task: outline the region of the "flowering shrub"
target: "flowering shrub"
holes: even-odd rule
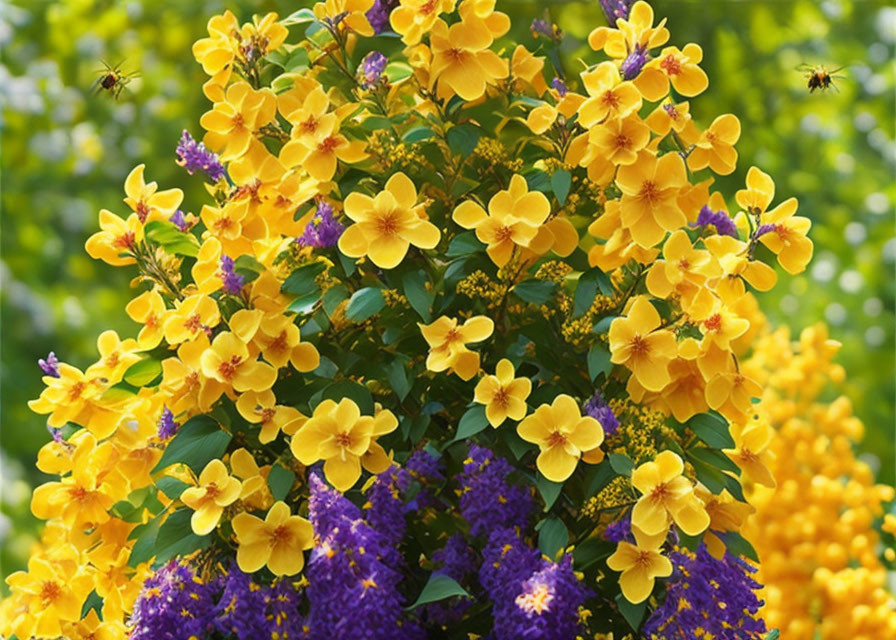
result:
[[[812,254],[808,219],[797,215],[796,199],[776,200],[772,177],[753,167],[731,210],[711,178],[735,170],[740,123],[731,113],[697,124],[686,101],[708,88],[699,45],[667,46],[670,35],[646,2],[602,2],[614,25],[591,32],[594,61],[578,75],[565,71],[557,53],[558,33],[550,24],[533,23],[534,50],[501,41],[511,22],[487,0],[386,2],[329,0],[279,20],[273,13],[241,25],[231,12],[213,18],[192,52],[210,78],[202,89],[214,106],[201,118],[202,143],[185,131],[176,148],[177,164],[208,177],[208,200],[191,214],[180,189],[160,189],[138,165],[125,180],[127,218],[105,209],[86,247],[92,257],[135,271],[137,293],[125,311],[141,327],[135,339],[105,331],[98,340],[99,361],[82,371],[51,356],[40,362],[47,388],[30,407],[47,417],[53,439],[39,453],[38,468],[61,477],[36,489],[31,510],[49,525],[27,571],[12,575],[0,632],[26,637],[244,638],[623,637],[764,637],[753,548],[742,534],[753,482],[773,487],[756,406],[764,379],[741,362],[764,322],[750,290],[768,291],[776,282],[775,262],[790,274],[803,271]]]

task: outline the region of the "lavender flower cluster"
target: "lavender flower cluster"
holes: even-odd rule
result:
[[[600,423],[606,437],[609,437],[616,434],[620,424],[612,409],[608,406],[600,392],[596,391],[592,397],[584,406],[583,410],[587,415],[596,419]]]
[[[187,130],[184,130],[176,148],[177,163],[186,169],[191,175],[199,171],[204,172],[212,183],[216,183],[227,175],[226,171],[217,154],[208,150],[203,143],[196,141]]]
[[[316,211],[307,225],[302,235],[295,241],[301,246],[320,248],[326,248],[335,246],[345,227],[337,221],[333,214],[333,207],[321,199],[317,205]]]
[[[470,526],[470,533],[474,536],[486,535],[496,528],[526,527],[534,509],[534,503],[531,493],[522,487],[507,483],[507,478],[514,468],[504,459],[496,456],[489,450],[474,444],[470,448],[469,454],[460,477],[461,493],[459,504],[460,513]]]

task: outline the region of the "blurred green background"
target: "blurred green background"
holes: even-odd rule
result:
[[[199,135],[198,117],[209,107],[199,88],[205,78],[190,52],[191,43],[205,35],[207,18],[230,7],[243,22],[256,12],[277,11],[283,16],[310,3],[283,0],[179,2],[160,0],[0,1],[0,91],[2,146],[2,236],[0,242],[2,349],[0,420],[0,576],[22,567],[38,528],[28,509],[31,486],[44,480],[33,465],[38,448],[49,439],[43,420],[25,407],[43,389],[36,360],[52,349],[60,359],[84,367],[95,359],[95,336],[108,327],[133,336],[135,326],[124,314],[131,272],[91,260],[83,250],[84,240],[97,229],[97,211],[104,207],[123,214],[123,179],[134,166],[145,161],[147,179],[186,190],[184,210],[198,210],[204,193],[200,177],[190,177],[174,163],[174,150],[182,128]],[[815,258],[803,276],[782,275],[778,287],[760,300],[772,320],[798,329],[824,319],[844,346],[838,359],[847,370],[846,390],[868,430],[862,449],[883,480],[892,484],[894,469],[894,278],[896,271],[894,99],[894,44],[896,40],[896,9],[883,0],[770,1],[696,0],[689,2],[651,0],[659,16],[667,16],[674,45],[695,41],[703,47],[711,88],[692,103],[692,112],[703,126],[725,111],[737,114],[743,124],[738,171],[716,182],[731,202],[751,163],[775,177],[779,202],[790,195],[799,197],[801,214],[812,218]],[[563,47],[568,70],[589,53],[584,41],[591,28],[605,23],[597,2],[571,3],[504,0],[497,7],[513,17],[513,37],[531,48],[538,44],[527,34],[530,23],[547,9],[566,34]],[[91,91],[103,59],[141,73],[117,101]],[[846,66],[836,91],[809,95],[798,67],[801,63]]]

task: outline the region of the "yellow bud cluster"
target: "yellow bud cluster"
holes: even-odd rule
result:
[[[568,274],[572,272],[572,267],[565,262],[557,260],[550,260],[543,263],[538,269],[535,274],[536,279],[559,283],[563,281]]]
[[[581,510],[581,514],[598,522],[603,512],[627,505],[631,505],[636,500],[629,478],[622,476],[618,476],[594,496],[587,501]],[[612,521],[618,519],[615,514],[607,520]]]
[[[485,301],[488,308],[492,308],[505,296],[508,286],[491,279],[484,271],[477,270],[459,282],[456,287],[457,294],[464,295],[473,300],[481,300]]]
[[[395,289],[382,289],[381,294],[388,308],[407,308],[409,305],[407,298],[405,296]]]
[[[496,167],[501,167],[513,172],[518,172],[523,166],[523,162],[521,159],[512,157],[507,148],[496,139],[483,137],[479,140],[473,154],[487,163],[487,168],[481,172],[491,171]]]

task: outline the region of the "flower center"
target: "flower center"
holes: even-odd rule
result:
[[[377,229],[380,234],[387,237],[390,237],[394,235],[398,232],[399,226],[398,217],[394,211],[389,211],[377,219]]]
[[[670,54],[659,63],[661,67],[669,76],[680,74],[681,72],[681,65],[678,59],[674,55]]]
[[[300,126],[300,130],[304,133],[313,133],[317,129],[319,121],[312,115],[308,117],[305,121],[301,122]]]
[[[603,94],[602,101],[607,108],[612,109],[618,109],[620,102],[616,94],[613,91],[609,90]]]
[[[284,351],[288,346],[287,341],[286,332],[285,330],[280,333],[278,337],[270,343],[268,347],[268,351],[278,353]]]
[[[683,258],[678,262],[679,268],[683,271],[687,271],[690,267],[690,263],[688,259],[684,258]]]
[[[76,382],[71,388],[69,392],[68,397],[70,401],[74,401],[80,398],[86,386],[85,382]]]
[[[513,231],[512,227],[506,226],[502,226],[496,230],[495,235],[497,243],[502,243],[508,241],[512,239]]]
[[[229,380],[235,375],[237,368],[241,363],[242,359],[238,356],[234,355],[229,361],[222,362],[219,366],[218,371],[222,378]]]
[[[113,242],[113,246],[120,248],[133,248],[135,240],[135,236],[134,232],[129,231],[115,238]]]
[[[524,592],[516,598],[515,603],[519,608],[528,613],[534,613],[539,615],[548,610],[553,599],[553,594],[548,586],[542,583],[537,585],[528,593]]]
[[[263,423],[267,423],[273,419],[277,411],[273,408],[266,408],[258,412],[260,416]]]
[[[352,437],[350,433],[346,432],[342,432],[335,435],[335,439],[338,445],[343,448],[349,448],[352,444]]]
[[[270,532],[269,541],[271,547],[275,547],[281,545],[289,545],[291,541],[292,535],[289,528],[285,524],[281,524],[272,531]]]
[[[656,184],[652,181],[644,181],[640,194],[641,199],[651,204],[659,199],[659,190]]]
[[[563,446],[567,443],[567,439],[565,435],[558,431],[554,431],[548,436],[547,440],[547,444],[548,448],[552,448],[558,446]]]
[[[641,335],[635,335],[630,342],[630,349],[633,357],[638,357],[646,354],[650,351],[647,343]]]
[[[493,397],[493,402],[502,407],[507,407],[509,400],[509,395],[506,390],[502,385],[495,393]]]
[[[651,499],[657,502],[665,502],[669,496],[669,492],[666,483],[660,483],[652,490],[650,495]]]
[[[629,139],[625,134],[621,133],[616,136],[615,143],[616,147],[620,149],[627,149],[631,145],[631,141]]]
[[[150,212],[150,208],[147,206],[145,202],[142,201],[137,204],[136,212],[141,223],[145,222]]]
[[[720,332],[722,327],[722,319],[721,315],[717,313],[711,316],[704,321],[704,325],[707,331],[714,332]]]
[[[201,327],[201,316],[197,313],[195,313],[190,316],[187,319],[183,324],[183,326],[193,333],[197,333]]]
[[[339,143],[339,140],[333,136],[328,136],[318,144],[318,151],[326,153],[332,153]]]
[[[237,113],[232,119],[232,129],[242,129],[244,126],[244,119],[242,113]]]
[[[62,588],[54,581],[44,581],[41,588],[40,596],[42,601],[47,604],[52,603],[62,594]]]

